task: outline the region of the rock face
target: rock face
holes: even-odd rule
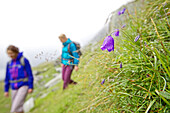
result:
[[[44,98],[50,93],[46,93],[44,94],[39,98]]]
[[[34,83],[36,84],[45,77],[42,76],[44,75],[37,75],[39,76],[34,76]]]
[[[33,73],[34,76],[39,75],[42,73],[46,72],[48,69],[49,68],[45,68],[41,71],[34,70]]]
[[[35,70],[34,72],[33,70],[33,75],[38,75],[39,73],[39,72]]]
[[[49,81],[49,82],[45,84],[45,88],[48,88],[53,86],[58,83],[61,79],[61,74],[58,75],[53,79]]]
[[[62,68],[60,67],[58,68],[56,68],[56,72],[61,73],[62,72]]]
[[[51,76],[55,77],[58,76],[58,73],[56,73]]]
[[[128,13],[133,14],[135,14],[134,5],[136,6],[136,2],[137,4],[136,0],[131,0],[131,2],[127,3],[129,4],[125,6],[127,7],[123,6],[121,7],[115,11],[114,11],[109,14],[107,19],[106,20],[105,24],[101,30],[97,33],[96,34],[92,40],[90,41],[93,47],[94,47],[95,44],[99,41],[103,39],[104,39],[104,37],[108,35],[116,29],[118,29],[122,27],[123,24],[124,26],[123,22],[122,24],[119,23],[124,21],[128,18],[126,17],[127,13],[127,9],[125,13],[125,14],[120,16],[119,14],[118,16],[118,11],[123,10],[121,9],[126,8],[128,9]],[[139,2],[137,6],[139,7],[143,7],[143,4],[140,3]],[[90,50],[93,52],[94,50],[95,49]],[[140,2],[139,0],[137,1]]]
[[[24,103],[24,112],[29,112],[34,106],[34,98],[32,97]]]
[[[124,23],[123,22],[127,20],[128,19],[126,15],[128,15],[129,12],[130,15],[134,15],[135,17],[135,13],[134,6],[140,7],[144,7],[143,5],[145,4],[141,4],[141,1],[140,0],[136,1],[137,0],[130,0],[132,1],[128,3],[128,5],[120,7],[119,9],[113,12],[111,12],[111,13],[107,20],[109,21],[107,21],[108,27],[108,33],[110,33],[114,31],[116,29],[118,29],[122,27],[123,24],[124,26]],[[120,16],[119,14],[118,16],[118,11],[122,10],[124,8],[128,9],[125,11],[125,14]],[[121,25],[120,22],[122,22],[122,23]]]
[[[60,88],[58,87],[54,88],[50,91],[54,92]]]

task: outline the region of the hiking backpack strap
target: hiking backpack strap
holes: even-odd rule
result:
[[[25,57],[23,55],[20,59],[20,62],[23,67],[25,66],[25,60],[24,62]]]
[[[24,68],[25,64],[25,60],[24,62],[25,57],[23,55],[20,59],[20,63]],[[12,62],[12,61],[11,59],[8,63],[9,66]]]
[[[68,44],[68,51],[72,58],[68,61],[70,62],[74,62],[74,60],[72,52],[70,51],[70,47],[72,43],[75,43],[73,42],[72,42]]]
[[[68,44],[68,51],[71,56],[73,56],[70,50],[70,45],[75,42],[72,42]]]
[[[10,61],[9,60],[7,64],[9,67],[12,62],[12,60],[11,60]]]
[[[72,52],[77,52],[80,57],[82,55],[82,51],[81,53],[80,48],[81,48],[79,43],[73,42],[72,42],[68,44],[68,52],[69,52],[71,56],[73,56],[71,51],[70,50],[70,46],[72,43],[75,44],[77,50]]]

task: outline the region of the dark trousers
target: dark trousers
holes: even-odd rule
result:
[[[71,84],[74,83],[72,84],[77,83],[72,80],[71,79],[71,75],[74,68],[74,66],[72,65],[63,65],[62,70],[62,78],[64,82],[63,86],[63,90],[64,89],[68,87],[68,84]]]

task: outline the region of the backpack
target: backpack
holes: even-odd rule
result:
[[[75,44],[75,45],[77,49],[77,50],[73,52],[77,52],[80,58],[81,55],[82,57],[82,52],[80,51],[81,45],[80,47],[80,43],[76,42],[72,41],[74,42],[72,42],[68,44],[68,51],[70,54],[71,56],[72,54],[72,52],[70,50],[70,46],[72,43]]]
[[[24,78],[22,78],[18,80],[11,80],[8,82],[12,83],[15,83],[23,81],[23,82],[27,82],[28,81],[28,77]],[[23,55],[20,59],[20,63],[25,69],[25,60],[24,62],[25,57]],[[11,59],[8,63],[8,65],[11,64],[12,60]]]
[[[20,62],[23,67],[25,66],[25,60],[24,62],[25,57],[23,55],[20,59]],[[11,59],[8,63],[8,65],[11,64],[12,60]]]

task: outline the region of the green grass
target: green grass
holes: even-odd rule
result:
[[[112,28],[110,32],[112,32],[116,29],[120,29],[120,37],[113,37],[115,41],[115,51],[109,53],[107,50],[103,51],[99,48],[102,44],[104,39],[94,45],[89,45],[83,54],[79,67],[80,68],[78,72],[73,72],[72,78],[76,81],[78,81],[78,86],[70,85],[68,89],[64,91],[62,89],[62,82],[48,89],[42,91],[41,93],[50,92],[48,96],[42,99],[38,97],[35,102],[35,106],[30,113],[87,113],[126,113],[135,112],[140,113],[147,112],[156,113],[154,112],[166,113],[170,112],[169,102],[170,96],[170,85],[169,81],[170,71],[170,51],[169,53],[170,47],[170,33],[169,16],[167,19],[166,13],[170,12],[170,8],[164,12],[165,8],[170,7],[170,2],[165,0],[148,0],[144,2],[143,7],[137,7],[142,2],[135,2],[132,8],[130,9],[134,11],[127,10],[125,14],[118,17],[119,18],[124,18],[125,20],[120,20],[120,25],[116,26],[112,25],[111,28]],[[38,69],[42,69],[48,67],[48,71],[42,75],[50,74],[51,76],[54,71],[53,67],[50,63],[43,66],[38,67]],[[134,43],[134,40],[137,35],[141,35],[138,41]],[[92,53],[90,49],[94,46],[98,48]],[[51,92],[52,88],[59,88],[56,92]],[[101,86],[101,81],[105,78],[105,83]],[[121,29],[121,25],[126,24],[125,28]],[[163,7],[161,4],[167,2],[167,5]],[[119,68],[121,61],[123,65],[123,68]],[[6,104],[2,105],[2,108]],[[5,99],[4,101],[8,103]]]
[[[43,90],[45,89],[41,86],[40,85],[41,82],[46,83],[53,78],[55,77],[51,76],[55,73],[56,73],[55,68],[53,62],[47,62],[43,63],[38,66],[33,68],[33,70],[42,71],[46,68],[48,70],[40,75],[44,76],[48,74],[49,76],[48,78],[42,79],[43,80],[39,81],[39,84],[37,84],[34,86],[36,90],[35,89],[34,93],[28,95],[27,98],[28,100],[31,97],[38,98],[45,93],[47,93],[49,90],[50,89],[46,90],[47,89]],[[0,96],[1,99],[0,100],[1,105],[0,103],[0,109],[1,109],[0,113],[9,113],[10,111],[11,102],[11,98],[9,97],[10,98],[5,98],[4,95],[4,83],[2,82],[0,82],[0,91],[1,89]],[[44,87],[44,84],[43,85]]]
[[[43,63],[38,66],[33,68],[33,70],[42,71],[46,68],[48,70],[40,74],[41,75],[45,77],[37,83],[39,84],[35,84],[34,87],[35,90],[34,93],[33,93],[29,95],[28,95],[27,99],[29,99],[31,97],[37,98],[44,94],[45,93],[46,93],[49,91],[45,89],[44,86],[47,82],[54,78],[53,74],[57,73],[55,69],[55,67],[53,63],[54,62],[47,62]],[[44,76],[48,75],[48,77],[47,78]]]
[[[170,34],[169,21],[165,14],[169,12],[169,8],[165,13],[163,10],[170,6],[170,3],[166,0],[167,4],[164,9],[161,4],[166,2],[163,0],[155,1],[149,0],[143,4],[143,7],[135,7],[139,4],[133,6],[132,8],[134,13],[128,13],[117,18],[126,18],[126,20],[120,21],[121,24],[126,24],[126,27],[122,30],[119,25],[120,33],[121,33],[119,37],[114,37],[115,43],[115,51],[113,52],[101,51],[100,47],[102,44],[103,40],[96,44],[98,47],[95,52],[91,52],[88,50],[81,59],[80,68],[79,72],[74,72],[73,77],[78,81],[80,85],[68,87],[70,88],[64,92],[61,90],[56,93],[52,93],[50,96],[43,100],[38,101],[37,105],[43,105],[42,109],[46,109],[49,113],[58,112],[58,113],[93,112],[98,112],[102,113],[109,112],[117,113],[122,112],[169,112],[169,63],[170,57],[169,51],[170,47],[169,38]],[[140,39],[136,42],[133,41],[137,35],[140,35]],[[99,85],[103,79],[107,79],[104,85]],[[123,67],[121,70],[119,67],[121,61],[123,63]],[[33,113],[40,111],[40,109],[36,109]],[[114,29],[109,32],[112,32],[115,28],[115,26],[112,26]],[[78,96],[77,92],[83,95]],[[49,107],[49,103],[54,103],[52,104]],[[52,99],[56,99],[55,103]],[[156,16],[157,12],[159,16],[161,17]],[[112,81],[108,80],[109,77]]]
[[[36,67],[33,67],[33,70],[42,71],[44,71],[42,70],[46,68],[47,70],[52,67],[54,67],[54,62],[53,61],[51,62],[45,62],[41,64]]]
[[[4,89],[3,84],[4,83],[0,82],[0,92],[1,90],[0,95],[0,110],[1,108],[0,112],[3,113],[9,113],[10,112],[11,100],[10,98],[5,98],[4,95],[4,91],[3,93]]]

